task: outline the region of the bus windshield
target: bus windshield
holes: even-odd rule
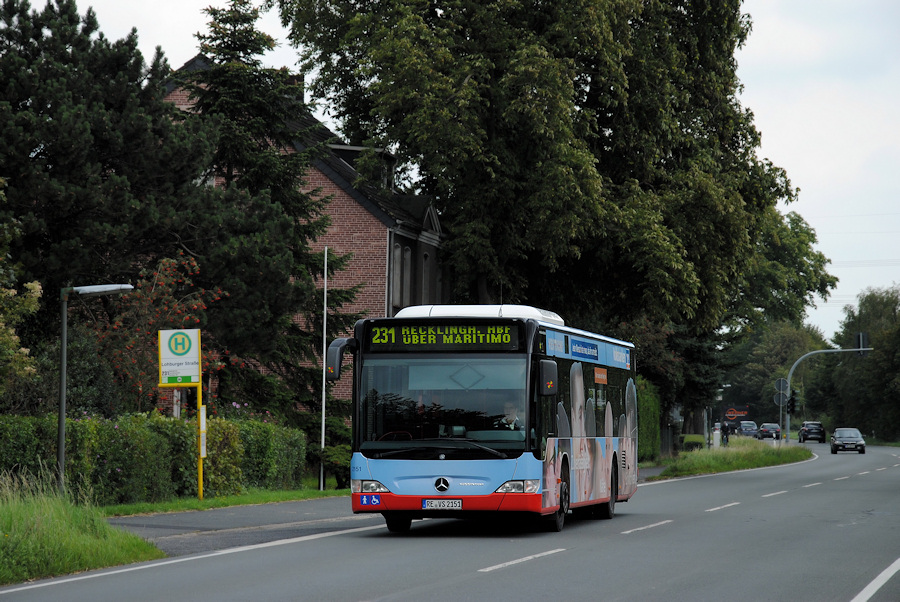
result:
[[[429,457],[438,450],[453,457],[498,457],[497,450],[522,452],[525,444],[527,365],[526,355],[471,354],[461,355],[437,354],[412,356],[408,354],[367,356],[361,367],[358,416],[359,449],[365,456],[398,458]]]

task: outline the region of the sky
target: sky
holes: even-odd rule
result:
[[[840,329],[846,304],[855,305],[859,295],[869,288],[882,289],[900,286],[900,87],[900,1],[885,0],[743,0],[742,12],[750,14],[753,29],[744,47],[737,52],[738,75],[744,87],[740,97],[741,104],[752,111],[763,140],[759,155],[785,170],[793,186],[800,189],[798,201],[780,210],[798,212],[815,231],[819,241],[815,248],[832,261],[827,270],[840,280],[826,303],[819,298],[806,319],[829,339]],[[207,17],[201,10],[211,4],[222,7],[226,2],[213,0],[92,0],[78,3],[81,12],[92,6],[106,38],[122,39],[134,26],[138,31],[140,49],[148,61],[160,45],[173,68],[178,68],[198,53],[196,32],[207,32]],[[298,52],[286,43],[285,32],[275,14],[264,14],[258,26],[283,44],[263,59],[267,67],[295,66]],[[327,121],[327,107],[320,107],[318,115]]]

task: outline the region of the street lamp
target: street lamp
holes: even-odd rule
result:
[[[64,472],[65,460],[65,427],[66,405],[66,376],[67,354],[67,305],[69,295],[74,293],[82,297],[91,297],[114,294],[120,294],[133,290],[133,286],[129,284],[110,284],[108,285],[98,285],[61,288],[60,296],[61,308],[61,356],[60,379],[60,394],[58,428],[58,484],[60,495],[65,495],[65,476]]]

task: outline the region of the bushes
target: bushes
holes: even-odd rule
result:
[[[172,447],[163,435],[149,428],[147,415],[130,415],[111,420],[100,419],[67,420],[67,437],[66,474],[67,482],[79,483],[90,487],[93,501],[101,505],[147,501],[159,501],[173,497],[175,490],[168,465]]]
[[[247,486],[269,489],[285,489],[294,488],[300,485],[306,454],[306,438],[302,431],[283,428],[272,424],[255,421],[242,421],[237,423],[244,452],[241,466],[243,473],[243,482]]]
[[[638,461],[657,461],[660,454],[660,401],[657,388],[651,383],[639,375],[636,382],[638,398]]]
[[[143,501],[158,501],[175,497],[197,495],[197,459],[196,422],[164,417],[156,413],[123,416],[113,420],[101,418],[68,419],[66,429],[66,483],[86,489],[94,502],[102,505]],[[207,456],[204,460],[204,497],[239,493],[244,487],[279,488],[300,488],[306,453],[306,439],[301,431],[254,421],[230,421],[214,418],[207,421]],[[57,455],[57,420],[55,416],[36,417],[0,416],[0,471],[39,473],[41,466],[55,468]]]

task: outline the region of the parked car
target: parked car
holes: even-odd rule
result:
[[[813,439],[823,443],[825,442],[826,438],[825,430],[821,422],[815,421],[804,421],[799,429],[798,438],[800,443]]]
[[[858,429],[854,428],[836,428],[831,437],[831,453],[835,454],[839,451],[855,451],[860,454],[864,454],[866,445],[863,437]]]
[[[753,421],[741,421],[737,431],[737,435],[755,437],[758,429],[757,424]]]
[[[780,425],[773,423],[763,423],[759,428],[756,435],[758,439],[771,438],[776,439],[780,439],[781,433]]]

